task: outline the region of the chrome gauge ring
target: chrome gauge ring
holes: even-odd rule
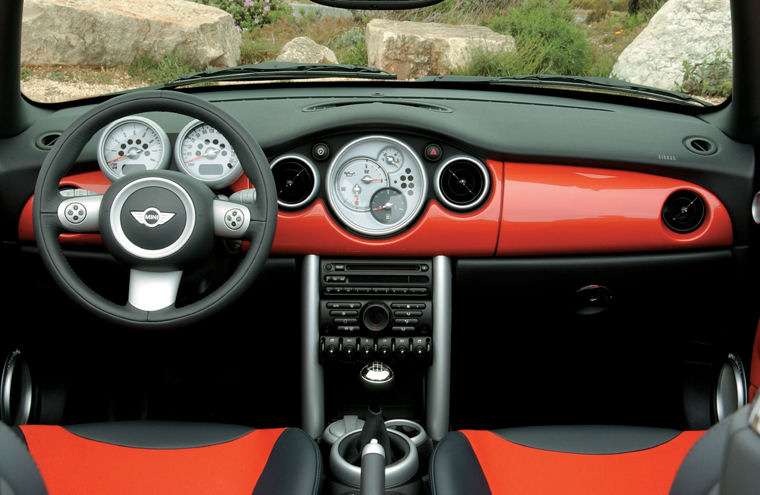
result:
[[[239,159],[226,137],[213,127],[198,120],[193,120],[184,127],[178,136],[175,147],[175,159],[180,170],[214,188],[223,188],[232,184],[241,176],[243,171]]]
[[[97,149],[97,160],[102,171],[112,182],[133,172],[166,169],[170,160],[169,141],[167,135],[163,129],[152,120],[138,116],[128,116],[114,121],[104,128]]]
[[[327,187],[328,201],[339,220],[352,230],[367,236],[384,236],[400,231],[413,222],[425,204],[427,196],[427,183],[426,174],[419,156],[404,142],[387,136],[377,135],[360,138],[351,142],[338,152],[330,166],[327,175]]]

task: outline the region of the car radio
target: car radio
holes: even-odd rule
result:
[[[428,260],[368,260],[322,259],[320,263],[320,355],[323,360],[348,361],[352,362],[365,359],[401,360],[412,359],[429,362],[432,349],[432,340],[430,336],[432,328],[432,262]]]

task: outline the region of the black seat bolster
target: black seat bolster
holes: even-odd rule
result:
[[[128,447],[152,449],[179,449],[201,447],[225,443],[238,439],[253,431],[254,428],[236,425],[215,423],[203,423],[168,421],[134,420],[136,421],[125,421],[81,424],[65,426],[66,431],[83,438],[113,445]]]
[[[0,421],[0,492],[5,493],[10,487],[11,493],[19,495],[47,495],[47,490],[35,463],[28,451],[22,435]]]
[[[436,495],[455,495],[459,494],[476,495],[491,495],[485,475],[469,442],[463,434],[458,432],[452,432],[445,436],[435,449],[430,464],[430,474],[431,492]]]
[[[527,447],[548,451],[569,453],[602,455],[609,454],[618,454],[639,451],[657,447],[671,441],[682,432],[678,430],[665,428],[630,426],[583,425],[565,425],[567,426],[516,427],[498,430],[494,430],[493,433],[513,443]]]
[[[747,426],[750,407],[745,406],[730,417],[713,426],[703,437],[698,440],[680,466],[670,490],[670,495],[705,495],[718,485],[722,475],[724,461],[726,457],[728,440],[734,430]]]
[[[290,428],[283,432],[275,444],[273,448],[268,461],[253,491],[253,495],[318,494],[321,486],[322,468],[321,454],[315,442],[303,431],[299,429]]]

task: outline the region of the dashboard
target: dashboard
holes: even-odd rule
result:
[[[238,120],[263,149],[275,179],[279,210],[267,273],[256,292],[255,308],[278,315],[277,331],[245,334],[258,350],[299,347],[287,338],[288,330],[309,328],[308,345],[320,346],[308,369],[326,371],[326,380],[306,389],[317,390],[329,383],[323,396],[302,398],[303,405],[322,401],[329,420],[352,408],[360,393],[342,394],[355,386],[346,349],[356,354],[385,350],[396,362],[413,359],[406,371],[416,386],[399,391],[400,403],[414,405],[414,417],[436,409],[423,404],[446,397],[448,364],[460,363],[451,379],[451,425],[503,425],[504,411],[487,413],[490,382],[482,379],[482,372],[504,373],[509,387],[526,403],[507,412],[510,425],[541,419],[555,399],[582,403],[567,419],[701,426],[710,422],[703,397],[679,399],[682,390],[699,393],[680,379],[709,384],[716,355],[753,331],[743,275],[753,227],[754,150],[733,140],[698,115],[604,99],[490,91],[333,83],[235,86],[191,90]],[[128,121],[157,140],[137,143],[135,128],[122,135],[117,121],[93,136],[60,184],[65,195],[106,192],[111,169],[165,167],[204,179],[216,195],[231,198],[252,186],[239,171],[227,138],[188,116],[149,111]],[[34,181],[47,151],[42,138],[59,133],[92,107],[86,104],[48,110],[18,137],[1,141],[3,235],[29,247],[34,241],[32,213]],[[68,232],[59,238],[68,254],[99,252],[100,235]],[[220,325],[239,328],[239,312],[250,313],[253,299],[246,298],[234,310],[219,316]],[[437,395],[420,400],[426,369],[439,373]],[[560,377],[573,382],[573,391],[545,392]],[[619,382],[629,384],[627,394],[613,397],[597,392],[616,388]],[[667,417],[646,406],[652,399],[666,405]],[[441,348],[450,342],[451,362],[441,364]],[[292,302],[300,283],[301,311],[293,311]],[[693,151],[694,140],[709,144],[709,153]],[[434,417],[441,433],[450,422]],[[323,421],[313,420],[314,433]]]

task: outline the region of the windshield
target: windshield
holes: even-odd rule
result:
[[[308,77],[363,78],[372,85],[367,71],[347,71],[345,65],[369,66],[394,74],[398,81],[430,80],[430,76],[484,76],[489,78],[531,75],[572,76],[576,79],[540,78],[517,80],[521,84],[565,86],[586,91],[613,91],[620,87],[594,84],[604,77],[632,83],[627,94],[634,97],[644,86],[683,93],[713,105],[724,101],[731,93],[731,35],[729,0],[522,0],[446,0],[426,8],[395,11],[365,11],[330,8],[305,0],[136,0],[132,2],[93,0],[25,0],[22,31],[21,90],[29,99],[40,102],[60,102],[164,83],[194,72],[273,61],[341,65]],[[180,84],[228,84],[251,79],[249,71],[238,71],[223,77],[183,79]],[[300,79],[297,72],[285,77],[268,65],[266,74],[256,74],[256,80]],[[695,100],[682,99],[683,104],[700,104]]]

